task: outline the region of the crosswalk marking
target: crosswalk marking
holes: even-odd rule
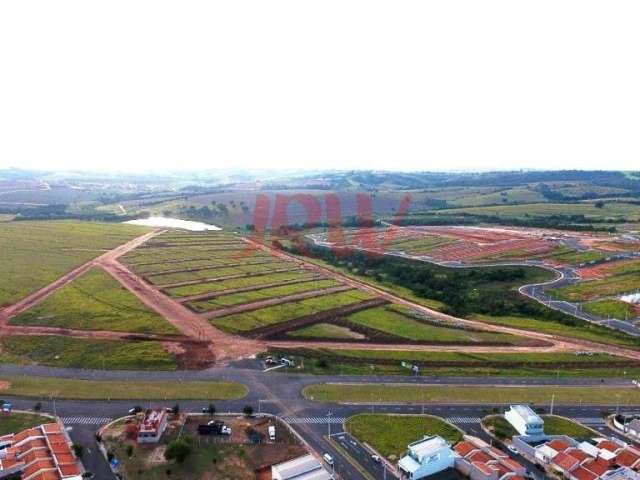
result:
[[[585,418],[575,418],[575,421],[587,425],[603,425],[606,423],[603,418],[595,417],[589,417]]]
[[[108,417],[95,417],[77,416],[75,417],[63,417],[62,422],[66,425],[102,425],[110,422],[112,419]]]
[[[467,424],[480,423],[480,418],[476,417],[451,417],[446,419],[449,423],[460,424]]]
[[[327,424],[327,417],[284,417],[283,419],[286,423],[293,424]],[[342,424],[346,419],[342,417],[330,417],[329,423],[334,424]]]

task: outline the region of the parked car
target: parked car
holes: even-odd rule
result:
[[[334,461],[332,457],[329,453],[325,453],[324,455],[323,453],[323,459],[328,465],[332,466],[334,465]]]
[[[381,460],[380,456],[376,454],[372,454],[371,457],[371,459],[375,462],[380,463],[381,461]]]
[[[518,450],[512,445],[510,443],[507,447],[509,451],[517,455],[518,454],[519,454]]]
[[[276,430],[274,425],[268,427],[268,433],[270,442],[271,441],[275,441],[276,437]]]
[[[129,409],[128,413],[130,414],[128,415],[134,415],[139,413],[143,411],[142,407],[138,406],[134,406],[133,408]]]

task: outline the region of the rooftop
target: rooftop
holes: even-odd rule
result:
[[[543,423],[542,418],[537,414],[527,405],[511,405],[511,409],[513,410],[528,423]]]
[[[449,445],[442,437],[436,436],[426,437],[422,440],[414,442],[408,445],[408,450],[419,459],[420,459],[426,456],[430,456],[445,448],[449,448]]]
[[[281,478],[288,480],[330,480],[330,475],[313,455],[308,454],[303,456],[272,466],[272,472],[279,474]]]

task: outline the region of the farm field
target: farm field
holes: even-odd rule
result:
[[[14,363],[31,363],[57,367],[120,370],[176,370],[177,364],[174,355],[166,351],[161,342],[145,341],[128,341],[84,339],[52,335],[38,336],[13,335],[4,337],[0,342],[3,358]]]
[[[178,334],[178,330],[161,316],[148,308],[137,298],[103,270],[94,268],[54,293],[39,304],[10,320],[12,325],[48,326],[82,330],[95,330],[116,331],[137,333]]]
[[[3,254],[0,258],[0,307],[10,305],[59,278],[60,276],[107,251],[149,231],[145,228],[128,225],[66,221],[21,221],[19,222],[3,222],[0,226],[0,250]]]
[[[397,461],[405,452],[408,444],[427,436],[439,435],[452,444],[462,441],[463,433],[459,429],[440,418],[428,415],[398,415],[376,414],[360,414],[348,418],[345,423],[346,430],[360,441],[370,445],[381,455],[391,461]]]

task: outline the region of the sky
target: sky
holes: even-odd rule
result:
[[[299,168],[432,170],[551,169],[640,169],[640,5],[638,1],[401,0],[165,1],[111,0],[107,2],[7,0],[0,3],[0,167],[113,170],[249,168]]]

